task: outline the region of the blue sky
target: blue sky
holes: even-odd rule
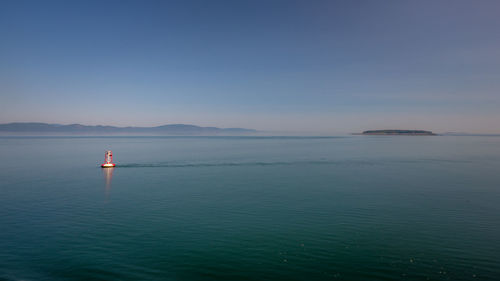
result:
[[[326,134],[348,133],[368,129],[399,128],[434,130],[438,132],[455,131],[500,133],[500,1],[277,1],[0,1],[0,123],[33,121],[37,122],[151,126],[173,123],[188,123],[208,126],[253,128],[263,130]]]

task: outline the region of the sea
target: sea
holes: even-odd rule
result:
[[[500,280],[500,137],[462,136],[341,136],[337,137],[0,137],[0,280],[326,280]],[[105,150],[112,150],[116,169],[100,169]]]

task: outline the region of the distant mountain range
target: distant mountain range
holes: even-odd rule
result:
[[[0,134],[3,135],[245,135],[257,133],[257,131],[252,129],[236,128],[203,127],[199,126],[183,124],[174,124],[152,127],[126,127],[104,126],[100,125],[94,126],[90,126],[78,124],[64,125],[58,124],[36,123],[9,123],[7,124],[0,124]]]

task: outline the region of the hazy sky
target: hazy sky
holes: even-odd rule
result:
[[[427,129],[439,132],[455,131],[500,133],[500,1],[473,0],[469,1],[351,1],[233,1],[0,1],[0,123],[34,121],[38,122],[149,126],[176,123],[226,127],[244,127],[265,130],[334,134],[386,128]]]

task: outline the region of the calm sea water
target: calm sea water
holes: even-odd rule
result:
[[[254,137],[194,137],[0,138],[0,280],[430,280],[500,280],[500,137],[404,137],[351,136],[332,138]],[[105,170],[100,168],[105,149],[112,149],[118,168]]]

